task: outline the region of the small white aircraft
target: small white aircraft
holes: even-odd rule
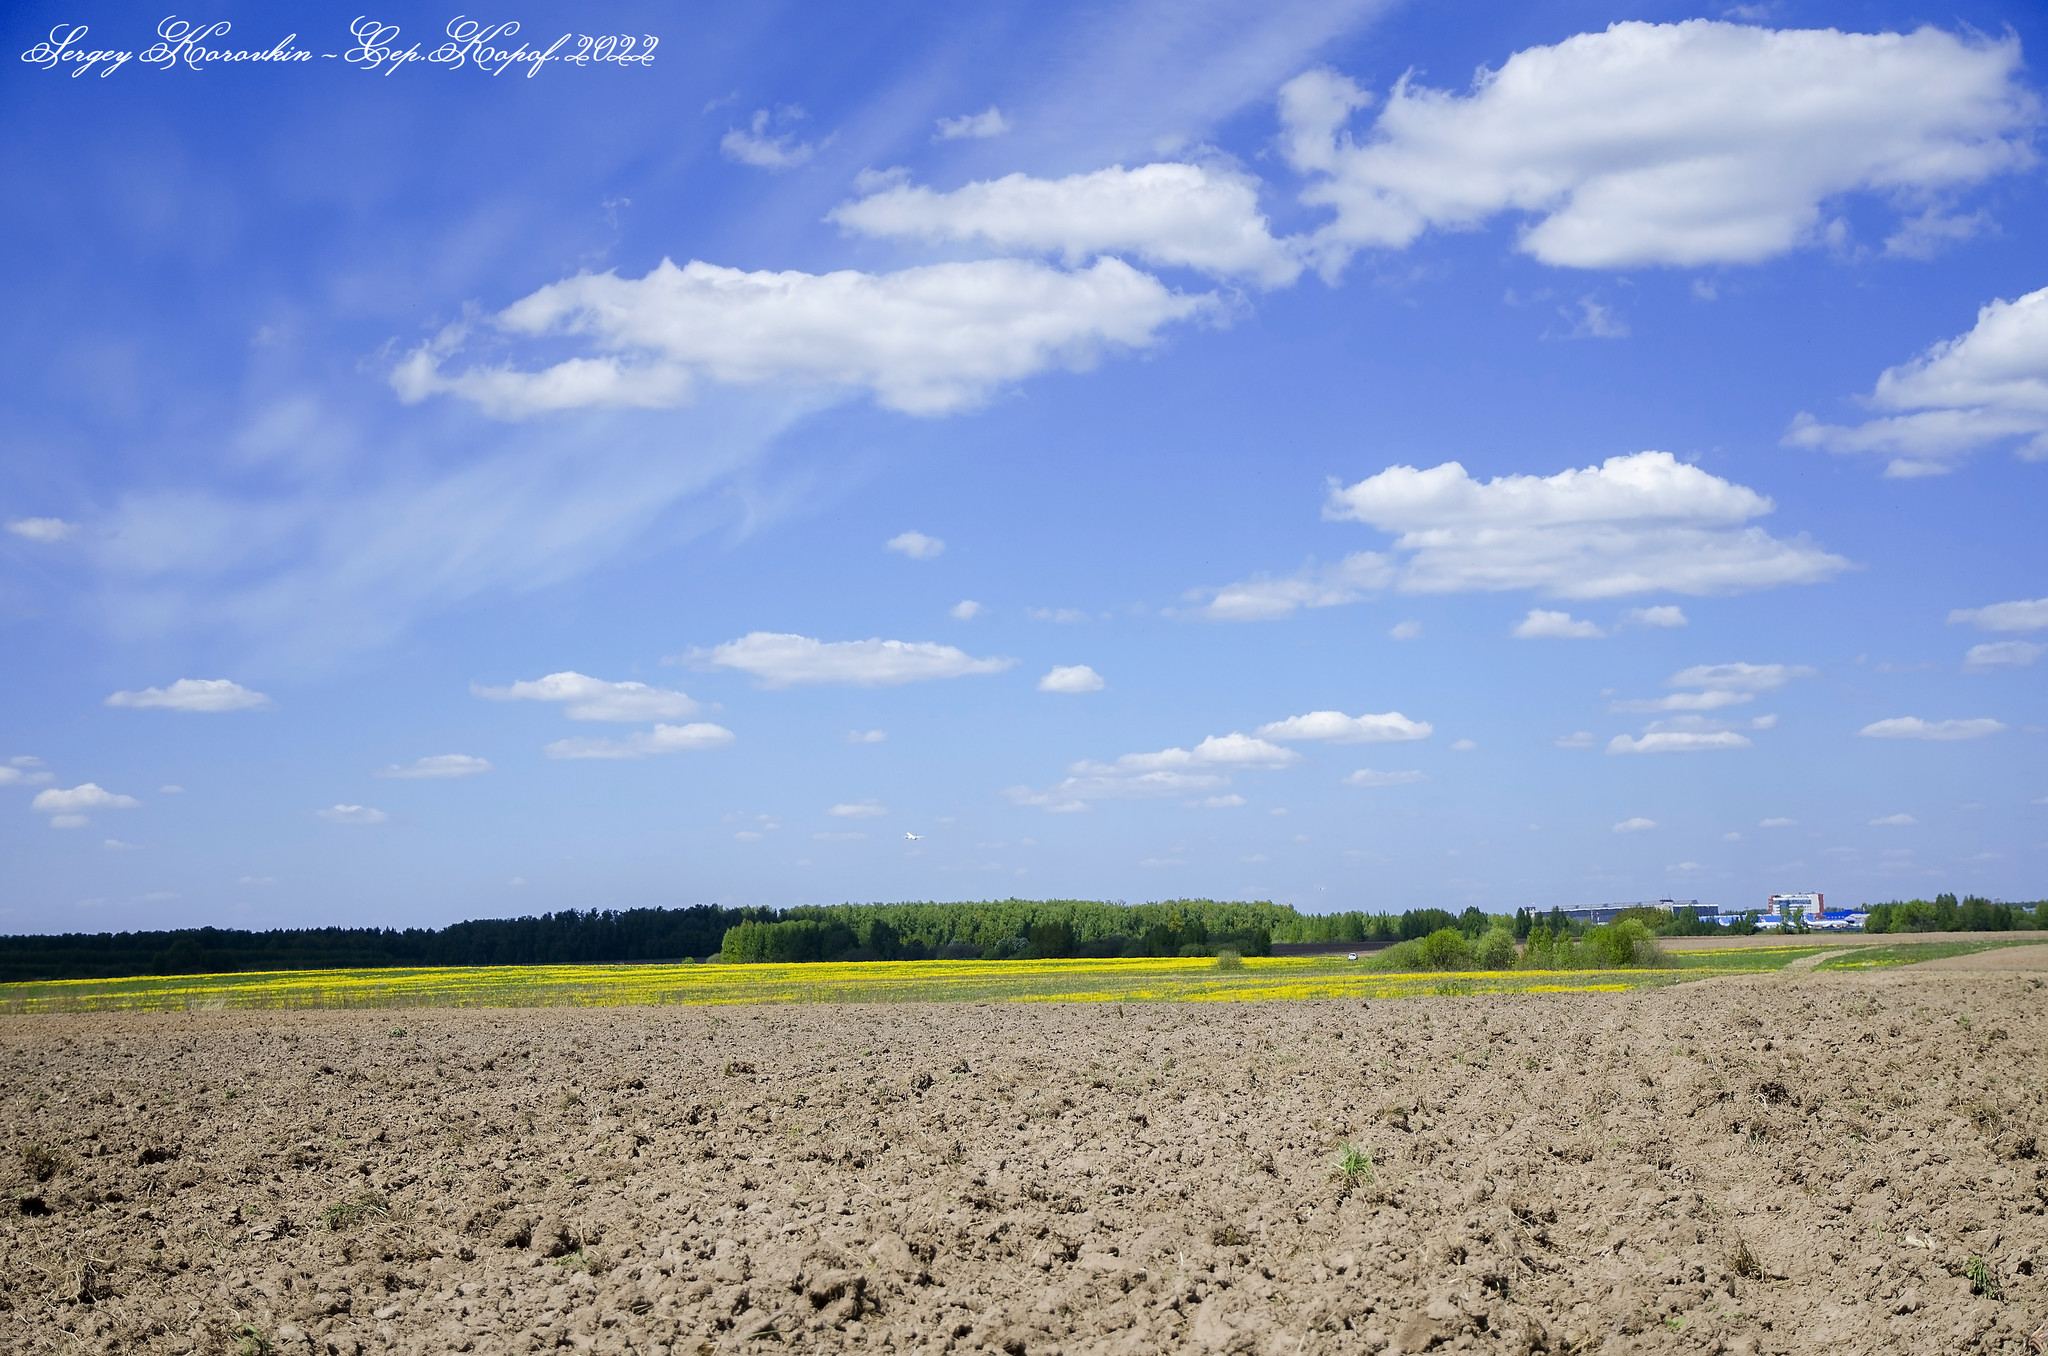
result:
[[[914,833],[906,831],[904,835],[906,840],[915,841],[920,840],[922,836]]]

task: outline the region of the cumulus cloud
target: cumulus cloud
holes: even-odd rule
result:
[[[109,792],[95,783],[89,782],[70,789],[49,788],[38,793],[31,803],[31,812],[74,817],[93,810],[138,808],[142,802],[128,795]]]
[[[1623,614],[1623,623],[1630,625],[1658,628],[1674,628],[1687,626],[1689,621],[1682,609],[1674,604],[1653,607],[1628,609]]]
[[[1525,618],[1513,628],[1511,634],[1518,639],[1582,639],[1603,638],[1605,634],[1598,625],[1588,620],[1575,619],[1563,611],[1531,609]]]
[[[1595,735],[1588,731],[1580,731],[1572,734],[1558,737],[1552,741],[1555,747],[1563,749],[1585,749],[1594,747],[1597,741]]]
[[[874,687],[1002,672],[1016,663],[1013,658],[975,658],[955,647],[929,642],[872,639],[831,643],[795,634],[753,632],[739,639],[692,654],[691,661],[704,668],[737,670],[753,675],[766,687],[776,688],[807,684],[839,684]]]
[[[579,760],[626,760],[671,753],[719,748],[732,744],[736,738],[730,730],[715,724],[698,722],[679,726],[658,722],[651,731],[636,732],[621,739],[582,737],[554,741],[543,746],[544,755],[552,759]]]
[[[381,777],[395,779],[452,779],[482,774],[493,770],[494,765],[485,758],[461,754],[446,754],[422,757],[409,764],[392,764],[376,774]]]
[[[975,600],[962,600],[949,609],[949,615],[958,620],[964,621],[971,620],[984,610],[983,605]]]
[[[1244,797],[1236,794],[1206,797],[1198,801],[1188,801],[1190,808],[1221,809],[1239,808],[1249,803]]]
[[[113,838],[105,838],[102,843],[103,850],[118,852],[136,851],[141,849],[141,845],[130,843]]]
[[[1467,752],[1476,751],[1478,744],[1470,738],[1460,738],[1452,743],[1449,747],[1455,752]]]
[[[1865,738],[1913,739],[1950,742],[1976,739],[2005,731],[2008,727],[2000,721],[1988,718],[1956,719],[1933,721],[1910,716],[1884,719],[1866,725],[1858,733]]]
[[[860,819],[886,816],[888,808],[871,799],[856,802],[834,804],[827,812],[831,817]]]
[[[1869,820],[1870,826],[1912,826],[1918,823],[1917,819],[1910,814],[1901,812]]]
[[[992,105],[982,112],[938,119],[934,140],[986,139],[1002,135],[1012,129],[1008,121],[997,106]]]
[[[1686,753],[1750,748],[1753,744],[1748,738],[1723,724],[1698,715],[1682,715],[1649,723],[1640,737],[1617,735],[1607,745],[1608,754]]]
[[[2036,643],[2013,640],[1980,644],[1972,647],[1965,653],[1964,670],[1971,673],[1980,673],[2032,665],[2048,646]]]
[[[1774,511],[1771,499],[1657,451],[1608,458],[1603,464],[1542,477],[1515,474],[1478,482],[1456,461],[1425,470],[1399,465],[1350,486],[1332,485],[1324,517],[1363,522],[1396,536],[1395,549],[1403,554],[1395,586],[1405,593],[1438,593],[1531,589],[1559,597],[1589,599],[1658,590],[1694,595],[1738,593],[1789,584],[1823,582],[1849,565],[1800,538],[1776,539],[1747,521]]]
[[[1165,326],[1216,311],[1216,298],[1181,294],[1114,257],[1067,271],[1031,260],[997,259],[930,265],[888,274],[742,271],[693,260],[680,268],[667,259],[639,280],[588,272],[543,287],[481,323],[506,340],[574,340],[590,350],[537,370],[479,364],[451,374],[442,369],[469,342],[476,325],[462,321],[409,353],[390,377],[406,404],[444,393],[471,401],[492,418],[517,419],[556,410],[598,407],[662,408],[687,403],[700,380],[743,387],[775,383],[840,392],[867,391],[886,408],[915,415],[938,416],[981,404],[1001,387],[1048,369],[1085,370],[1108,351],[1147,349]]]
[[[1262,725],[1256,732],[1258,738],[1280,742],[1321,741],[1340,744],[1403,742],[1426,739],[1434,732],[1430,722],[1411,720],[1398,711],[1362,714],[1354,717],[1335,710],[1320,710]]]
[[[1356,787],[1381,787],[1410,784],[1427,781],[1430,777],[1418,770],[1382,771],[1363,767],[1342,779],[1344,785]]]
[[[1906,364],[1884,370],[1865,403],[1879,416],[1855,426],[1827,425],[1802,411],[1785,436],[1786,444],[1845,453],[1872,453],[1889,457],[1885,475],[1906,478],[1944,473],[1979,447],[2018,440],[2017,453],[2025,460],[2048,459],[2048,287],[2009,301],[1998,299],[1980,309],[1975,326],[1968,333],[1937,343]]]
[[[1102,690],[1105,684],[1101,676],[1088,665],[1055,666],[1038,681],[1037,688],[1040,692],[1071,694],[1079,694]]]
[[[1759,821],[1759,827],[1766,828],[1795,827],[1800,822],[1795,819],[1786,817],[1771,817]]]
[[[1262,575],[1214,589],[1197,589],[1189,595],[1191,599],[1207,599],[1199,614],[1218,621],[1251,621],[1283,618],[1301,607],[1316,608],[1354,603],[1393,582],[1395,574],[1391,558],[1376,552],[1358,552],[1327,566],[1309,565],[1291,575],[1276,577]]]
[[[746,129],[732,128],[721,138],[720,147],[726,158],[740,164],[775,170],[793,168],[809,161],[817,149],[816,145],[798,140],[790,125],[804,119],[805,113],[800,107],[787,106],[773,110],[763,109],[755,111]]]
[[[161,709],[197,713],[220,713],[265,708],[273,704],[269,697],[226,679],[199,680],[186,678],[177,680],[167,688],[149,688],[139,691],[117,691],[105,699],[106,706],[140,709]]]
[[[1752,664],[1745,661],[1721,664],[1692,666],[1672,675],[1666,682],[1668,686],[1759,692],[1774,690],[1793,680],[1817,677],[1817,671],[1807,666],[1778,664]]]
[[[44,784],[53,780],[53,774],[44,768],[41,758],[30,755],[19,755],[0,765],[0,786],[18,785],[23,786]]]
[[[908,530],[884,542],[884,549],[897,553],[914,560],[923,560],[935,558],[945,550],[945,541],[914,530]]]
[[[1476,228],[1501,213],[1523,214],[1519,249],[1552,266],[1594,269],[1755,263],[1824,239],[1823,204],[1846,193],[1864,191],[1917,202],[2031,163],[2027,134],[2038,118],[2037,101],[2022,82],[2020,41],[1959,38],[1928,27],[1906,35],[1774,30],[1705,20],[1671,24],[1627,22],[1514,54],[1498,70],[1480,70],[1468,94],[1429,89],[1404,76],[1389,92],[1368,133],[1356,140],[1345,128],[1371,96],[1334,71],[1311,71],[1282,87],[1282,152],[1295,169],[1315,177],[1302,199],[1335,213],[1313,240],[1329,272],[1360,248],[1403,248],[1427,230]]]
[[[1008,253],[1056,254],[1071,266],[1101,255],[1130,255],[1156,266],[1179,267],[1278,287],[1294,282],[1303,267],[1292,242],[1274,238],[1259,207],[1256,181],[1223,168],[1182,163],[1156,163],[1129,169],[1119,166],[1052,180],[1014,173],[995,180],[974,182],[947,193],[898,181],[834,209],[827,218],[859,234],[943,243],[968,243]]]
[[[1614,713],[1654,713],[1678,711],[1710,711],[1754,701],[1754,693],[1721,689],[1710,689],[1702,692],[1683,692],[1670,694],[1660,698],[1619,700],[1609,703],[1607,710]]]
[[[1011,788],[1008,793],[1014,802],[1061,813],[1085,810],[1092,801],[1108,799],[1140,799],[1220,791],[1228,785],[1231,771],[1250,768],[1282,768],[1300,760],[1300,754],[1262,739],[1237,733],[1207,737],[1192,750],[1175,747],[1152,753],[1126,754],[1111,763],[1083,760],[1070,765],[1068,778],[1043,792],[1024,787]]]
[[[1612,832],[1619,833],[1631,833],[1651,830],[1657,827],[1656,821],[1645,817],[1638,816],[1621,821],[1612,826]]]
[[[331,822],[350,825],[372,825],[386,822],[390,816],[382,810],[361,805],[337,804],[314,812],[320,817]]]
[[[2024,632],[2048,628],[2048,598],[1998,603],[1973,609],[1957,609],[1950,612],[1947,619],[1950,624],[1969,623],[1981,630],[2000,632]]]
[[[886,741],[887,735],[885,731],[880,729],[871,729],[866,731],[856,730],[848,730],[844,737],[847,742],[857,744],[877,744]]]
[[[1398,641],[1406,641],[1419,638],[1422,633],[1422,626],[1418,621],[1408,620],[1398,623],[1388,630],[1389,637]]]
[[[7,521],[5,527],[8,532],[27,540],[43,544],[54,544],[68,539],[78,531],[77,525],[55,517],[32,517]]]
[[[562,671],[534,680],[522,680],[503,687],[472,686],[473,695],[495,701],[527,700],[564,703],[564,714],[571,720],[631,723],[684,717],[697,713],[699,704],[682,692],[657,688],[635,681],[610,682],[573,671]]]

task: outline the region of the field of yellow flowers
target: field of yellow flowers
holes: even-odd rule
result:
[[[1385,998],[1431,993],[1571,992],[1616,991],[1669,981],[1671,974],[1654,972],[1547,972],[1387,973],[1337,958],[1248,958],[1239,969],[1220,969],[1208,958],[864,962],[858,963],[517,966],[269,972],[0,985],[0,1012],[15,1014],[173,1010],[575,1006],[1014,1001],[1113,1002],[1186,1001],[1229,1002],[1315,998]]]

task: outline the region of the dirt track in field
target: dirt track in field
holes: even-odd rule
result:
[[[1335,1352],[1424,1351],[2016,1352],[2048,1310],[2040,1136],[2048,1030],[2041,979],[2019,973],[1736,976],[1641,993],[1244,1005],[1014,1005],[73,1016],[0,1020],[8,1212],[0,1226],[0,1351],[286,1353],[861,1350]],[[1376,1166],[1348,1182],[1333,1171],[1342,1141],[1370,1149]]]

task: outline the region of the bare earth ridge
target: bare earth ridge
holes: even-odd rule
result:
[[[0,1351],[260,1353],[865,1350],[1336,1352],[1423,1351],[2017,1352],[2048,1309],[2041,1160],[2044,996],[2041,978],[1997,972],[1724,978],[1640,993],[1225,1005],[1050,1004],[195,1014],[11,1018],[0,1024],[9,1189],[0,1235]],[[1348,1181],[1335,1170],[1342,1142],[1370,1150],[1374,1165]]]

